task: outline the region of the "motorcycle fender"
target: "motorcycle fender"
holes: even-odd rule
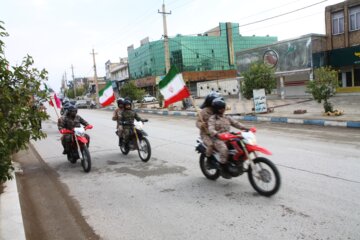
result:
[[[78,141],[79,141],[85,144],[89,142],[88,141],[86,137],[81,136],[77,136]]]
[[[195,148],[195,150],[199,153],[205,153],[206,152],[206,148],[204,144],[200,143],[198,143],[198,144]]]
[[[272,153],[268,150],[267,149],[257,145],[246,145],[246,147],[248,152],[252,152],[257,151],[263,153],[267,155],[272,155]]]

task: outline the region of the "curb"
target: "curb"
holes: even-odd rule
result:
[[[234,119],[247,121],[264,122],[282,123],[295,124],[311,125],[324,126],[340,127],[353,128],[360,128],[360,121],[338,121],[334,120],[312,119],[303,119],[295,118],[279,117],[275,117],[245,116],[234,116]],[[187,116],[196,117],[197,114],[194,112],[174,111],[170,111],[164,110],[165,111],[158,110],[154,110],[136,109],[135,111],[142,113],[154,114],[168,116],[168,115],[173,116]]]
[[[240,120],[248,121],[263,122],[281,123],[294,124],[298,124],[309,125],[338,127],[355,128],[360,128],[360,121],[339,121],[335,120],[313,119],[290,118],[286,117],[277,117],[255,116],[233,116],[235,119]],[[196,117],[197,113],[196,112],[178,111],[158,110],[138,109],[134,110],[141,113],[153,114],[167,116],[183,116]],[[104,110],[108,110],[113,111],[117,108],[112,106],[104,109]]]
[[[24,240],[26,239],[20,204],[19,199],[19,195],[17,187],[16,178],[15,174],[16,170],[13,175],[13,179],[6,181],[4,185],[6,187],[4,191],[1,195],[0,202],[0,239],[11,239]],[[16,169],[16,163],[15,166]]]

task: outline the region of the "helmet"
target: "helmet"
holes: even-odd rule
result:
[[[130,110],[132,106],[132,102],[130,98],[125,98],[124,102],[123,105],[124,103],[124,108]]]
[[[74,105],[70,104],[67,109],[67,113],[70,114],[76,115],[78,108]]]
[[[209,93],[206,97],[203,103],[200,107],[202,109],[206,107],[208,107],[212,106],[212,103],[215,98],[220,97],[220,94],[217,92],[212,91],[212,92]]]
[[[131,105],[132,104],[131,100],[129,100],[125,99],[123,102],[124,106],[127,105]]]
[[[226,105],[224,98],[220,97],[216,97],[218,98],[213,99],[211,106],[212,106],[215,113],[219,113],[219,110],[224,109],[225,109]]]
[[[68,100],[67,102],[63,104],[63,108],[66,109],[70,108],[68,107],[71,106],[71,104]]]
[[[118,107],[125,105],[124,104],[124,99],[123,98],[119,98],[118,97],[117,102]]]

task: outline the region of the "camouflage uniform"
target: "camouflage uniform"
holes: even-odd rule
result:
[[[213,115],[213,111],[211,107],[207,107],[203,109],[200,112],[196,122],[196,126],[200,129],[200,136],[202,140],[207,147],[206,151],[206,155],[207,157],[211,156],[211,155],[213,151],[213,141],[211,137],[210,136],[208,129],[208,122],[209,118]]]
[[[67,116],[59,118],[58,123],[58,128],[59,130],[64,129],[72,130],[76,127],[80,127],[82,125],[86,126],[90,124],[83,119],[83,118],[78,115],[77,115],[73,118]],[[72,142],[72,134],[64,134],[61,139],[62,143],[63,146],[66,152],[68,152],[70,143]],[[85,135],[85,136],[88,140],[90,144],[90,136],[86,134]]]
[[[224,141],[221,140],[216,138],[216,135],[220,133],[228,132],[230,131],[230,127],[232,126],[239,129],[246,129],[246,127],[239,122],[235,120],[229,116],[215,114],[210,117],[208,124],[208,128],[211,138],[212,136],[214,140],[214,144],[215,150],[216,148],[219,153],[220,157],[220,162],[224,164],[227,162],[228,154],[228,150],[226,145]]]
[[[117,126],[116,127],[117,131],[117,135],[120,136],[121,136],[123,128],[121,124],[122,109],[118,108],[114,111],[112,118],[112,120],[117,122]]]
[[[126,109],[121,112],[121,121],[123,124],[123,130],[122,135],[125,143],[128,143],[130,140],[131,136],[133,132],[133,127],[134,119],[136,119],[138,121],[143,121],[143,119],[139,117],[139,115],[134,111],[130,109]]]

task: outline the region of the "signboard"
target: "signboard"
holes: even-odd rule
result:
[[[264,89],[254,89],[253,92],[254,106],[255,104],[254,110],[255,108],[255,113],[262,113],[267,112],[267,107],[265,91]]]
[[[248,50],[240,51],[236,53],[236,60],[237,70],[240,75],[245,71],[247,71],[252,63],[257,62],[262,62],[269,67],[274,69],[276,73],[277,72],[283,72],[296,70],[307,69],[312,67],[312,57],[314,48],[318,45],[321,50],[321,46],[324,46],[321,41],[322,37],[314,37],[308,36],[301,38],[292,40],[288,40],[279,42],[269,45]],[[318,59],[317,62],[323,61],[324,56],[319,54],[317,56]]]

